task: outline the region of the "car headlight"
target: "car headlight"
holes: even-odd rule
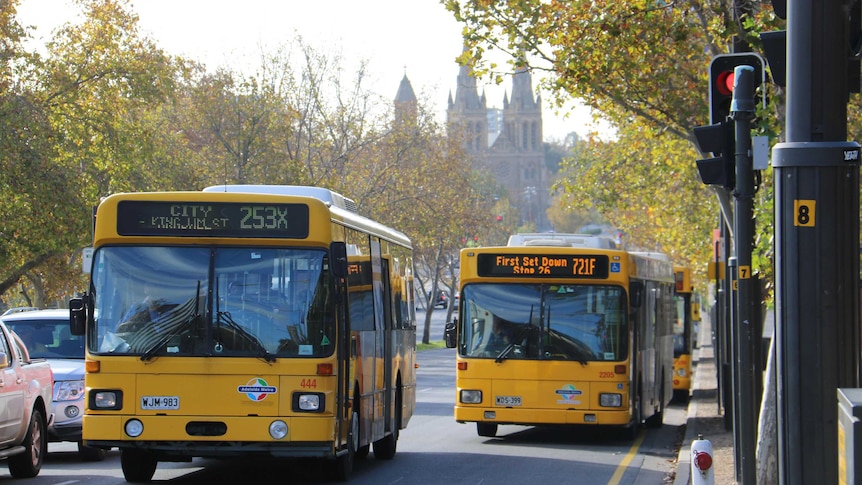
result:
[[[600,393],[599,397],[600,401],[600,405],[604,407],[622,407],[622,398],[621,394],[613,393]]]
[[[84,380],[75,380],[73,381],[60,381],[55,383],[54,394],[53,401],[74,401],[80,399],[84,393]]]

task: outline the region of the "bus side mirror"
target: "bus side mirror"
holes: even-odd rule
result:
[[[457,319],[452,322],[446,323],[444,330],[444,336],[447,349],[448,348],[455,348],[457,343]]]
[[[330,245],[331,269],[334,276],[338,278],[343,278],[347,276],[347,265],[348,265],[346,244],[343,242],[332,242]]]
[[[630,303],[632,309],[640,308],[643,302],[644,284],[641,282],[636,281],[630,283]]]
[[[86,326],[87,314],[86,308],[88,299],[86,294],[84,294],[80,297],[72,298],[69,301],[70,317],[70,331],[72,335],[84,335]]]

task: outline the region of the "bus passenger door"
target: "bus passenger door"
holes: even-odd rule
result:
[[[386,415],[384,407],[386,400],[386,379],[384,373],[386,366],[385,354],[387,329],[385,314],[384,294],[385,292],[382,260],[380,243],[376,240],[371,240],[371,258],[372,280],[374,327],[373,337],[374,343],[374,350],[369,371],[373,374],[372,382],[373,392],[373,414],[369,417],[373,420],[372,427],[372,435],[371,439],[375,441],[383,437],[385,426],[384,419]]]
[[[656,336],[657,314],[658,310],[656,296],[657,288],[651,283],[647,283],[645,287],[644,304],[645,309],[643,323],[642,344],[643,352],[642,356],[643,382],[642,392],[643,404],[642,410],[645,419],[654,413],[654,407],[657,403],[658,395],[657,387],[659,380],[657,376]]]

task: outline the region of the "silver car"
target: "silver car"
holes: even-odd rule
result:
[[[31,358],[44,358],[49,362],[54,376],[53,403],[55,420],[48,430],[49,442],[77,442],[80,454],[86,460],[102,460],[105,456],[106,450],[84,446],[82,440],[82,417],[85,409],[84,358],[84,337],[71,335],[70,328],[70,314],[68,308],[67,309],[45,310],[23,311],[5,314],[0,319],[22,339],[26,346]]]

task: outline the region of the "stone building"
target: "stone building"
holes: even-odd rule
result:
[[[447,113],[447,121],[450,130],[460,130],[465,136],[465,148],[474,158],[474,163],[486,165],[495,176],[498,184],[504,187],[513,206],[518,208],[520,215],[520,224],[533,223],[539,232],[551,229],[545,212],[549,204],[549,175],[545,163],[545,152],[543,142],[541,97],[533,93],[531,73],[522,67],[512,77],[511,96],[504,94],[502,110],[488,107],[484,92],[479,93],[476,80],[465,66],[460,66],[454,98],[450,90]]]

